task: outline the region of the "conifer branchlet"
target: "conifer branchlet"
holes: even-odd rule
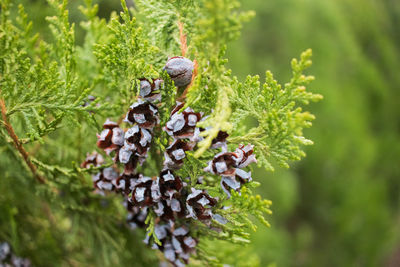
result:
[[[58,235],[52,242],[62,242],[63,257],[58,255],[59,261],[73,264],[87,258],[88,252],[101,251],[106,255],[89,259],[99,264],[123,261],[118,257],[107,255],[108,251],[121,252],[120,244],[135,241],[134,237],[120,231],[120,210],[127,210],[126,226],[147,232],[146,243],[163,253],[164,259],[177,266],[209,259],[222,264],[224,260],[211,250],[205,254],[201,247],[214,238],[234,243],[249,243],[249,229],[256,229],[249,215],[268,226],[265,216],[270,213],[271,202],[253,194],[251,188],[257,186],[251,174],[252,162],[272,170],[271,159],[283,166],[304,156],[301,146],[312,144],[303,136],[302,129],[310,126],[314,117],[299,107],[322,98],[304,90],[313,77],[304,75],[303,71],[310,66],[311,51],[304,52],[300,59],[292,61],[293,77],[283,88],[267,71],[265,84],[261,85],[258,76],[249,77],[242,83],[226,68],[224,55],[227,43],[237,37],[241,26],[252,14],[238,12],[238,1],[212,0],[187,1],[143,0],[134,1],[140,16],[133,17],[124,0],[120,15],[113,13],[109,21],[95,16],[98,8],[89,1],[81,9],[86,18],[81,25],[86,34],[82,46],[76,44],[74,27],[69,20],[66,0],[48,0],[56,16],[49,17],[52,39],[47,42],[31,33],[32,28],[22,7],[15,23],[11,16],[11,0],[0,0],[1,7],[0,18],[0,101],[2,112],[0,135],[1,150],[6,152],[5,162],[20,160],[27,169],[42,184],[33,190],[29,187],[29,199],[35,206],[29,210],[29,218],[47,218],[51,227],[38,227],[48,235],[68,232],[73,236]],[[83,231],[96,247],[82,250],[81,235]],[[24,180],[26,173],[19,170],[15,174],[19,185],[28,187]],[[84,152],[92,151],[97,140],[98,151],[84,157]],[[138,255],[128,253],[120,253],[125,260]],[[115,194],[122,201],[109,201],[108,196]],[[6,197],[20,196],[18,188]],[[256,121],[256,127],[248,127],[248,121]],[[14,210],[9,209],[10,218],[14,220]],[[76,164],[78,156],[83,163],[80,167]],[[97,195],[90,193],[91,182]]]

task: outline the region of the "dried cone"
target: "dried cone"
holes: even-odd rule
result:
[[[124,145],[119,151],[115,158],[115,162],[119,162],[123,164],[124,164],[124,174],[125,174],[129,175],[134,173],[138,163],[142,163],[144,158],[139,158],[136,154],[135,156],[134,151],[127,149]]]
[[[27,259],[18,257],[13,253],[10,246],[7,242],[2,242],[4,243],[0,243],[0,266],[3,267],[29,267],[31,266],[31,262]]]
[[[161,95],[160,91],[163,80],[159,79],[156,79],[151,82],[149,80],[142,78],[144,79],[140,79],[140,96],[144,99],[151,102],[160,101],[161,101]]]
[[[157,238],[161,241],[165,241],[165,239],[169,237],[170,232],[169,232],[171,227],[169,225],[165,224],[157,224],[156,226],[155,224],[154,232]]]
[[[173,231],[172,241],[172,245],[174,249],[176,256],[176,258],[179,258],[183,260],[185,264],[188,264],[190,256],[190,254],[194,253],[196,245],[197,245],[197,240],[190,236],[188,228],[184,226],[177,228]],[[175,260],[175,264],[177,263]]]
[[[224,147],[226,147],[226,139],[228,138],[229,134],[223,131],[219,131],[217,137],[212,140],[212,143],[211,148],[214,149]]]
[[[150,131],[139,127],[140,126],[136,125],[126,131],[125,136],[124,149],[134,151],[137,156],[142,157],[146,157],[147,152],[149,149],[151,144],[152,136]]]
[[[146,225],[145,222],[146,219],[148,214],[147,207],[143,208],[135,207],[132,203],[128,201],[124,201],[123,205],[125,206],[128,212],[127,218],[127,222],[131,229],[141,228],[145,228]]]
[[[245,146],[243,145],[239,145],[239,149],[238,147],[235,151],[236,159],[236,164],[237,168],[242,168],[246,167],[251,163],[257,163],[257,161],[254,154],[253,147],[253,146],[249,144],[250,145]]]
[[[192,142],[186,142],[180,139],[177,139],[168,147],[164,153],[165,160],[163,165],[169,168],[173,169],[177,169],[181,167],[183,163],[183,160],[186,156],[185,152],[193,149],[194,145]]]
[[[171,199],[178,196],[180,192],[183,187],[183,183],[181,179],[178,176],[174,175],[172,171],[168,169],[166,169],[161,172],[159,177],[158,178],[157,177],[160,190],[161,196],[164,199]]]
[[[8,258],[11,254],[11,248],[9,244],[6,242],[2,242],[4,243],[0,243],[0,263],[1,263]]]
[[[88,152],[85,160],[81,165],[82,168],[86,168],[87,169],[91,167],[99,167],[104,163],[104,159],[102,155],[97,153],[96,151],[95,151],[90,154]]]
[[[157,180],[153,180],[149,177],[146,177],[140,174],[139,173],[139,178],[133,189],[131,193],[130,201],[136,206],[143,207],[152,205],[160,200],[160,193],[159,186],[157,182]]]
[[[116,155],[115,160],[115,161],[124,164],[128,164],[131,160],[132,158],[136,158],[135,157],[134,151],[133,151],[128,148],[124,146],[118,151],[117,157]]]
[[[163,244],[169,236],[170,234],[169,229],[170,231],[171,226],[167,224],[156,224],[154,227],[154,233],[157,238],[157,239],[161,241],[161,246],[154,243],[153,244],[152,248],[154,249],[158,249],[162,251],[163,247],[162,243]],[[150,238],[149,232],[146,236],[147,237],[143,240],[145,244],[149,244]]]
[[[115,181],[116,191],[121,193],[126,196],[128,196],[131,191],[133,190],[134,186],[138,183],[139,175],[127,174],[123,173],[125,174],[120,175]]]
[[[173,229],[169,225],[163,224],[165,225],[156,225],[154,231],[157,238],[161,241],[161,245],[155,245],[155,249],[156,248],[163,252],[165,257],[172,265],[177,267],[186,266],[189,261],[190,255],[194,253],[197,245],[198,241],[189,235],[189,231],[187,227],[183,226]]]
[[[132,105],[131,106],[124,120],[124,121],[129,123],[132,124],[136,123],[142,128],[152,130],[155,125],[159,123],[158,111],[157,107],[152,104],[148,102],[144,102],[143,100],[139,99],[137,102]]]
[[[234,177],[237,168],[242,168],[247,167],[250,163],[257,162],[254,154],[253,153],[253,146],[249,145],[245,146],[241,145],[235,150],[234,154],[233,152],[218,153],[214,158],[204,170],[213,174],[219,174],[225,176],[229,176]]]
[[[140,162],[140,160],[137,156],[133,155],[134,156],[131,156],[129,161],[124,165],[124,174],[134,174],[137,166],[138,162]]]
[[[103,126],[104,130],[101,133],[97,135],[98,140],[97,142],[97,146],[101,149],[102,149],[108,154],[109,154],[113,151],[119,149],[124,143],[124,131],[120,128],[119,128],[118,124],[107,119]]]
[[[174,221],[178,218],[183,218],[185,215],[185,207],[181,200],[176,198],[171,199],[163,200],[162,200],[156,204],[153,208],[154,211],[157,216],[162,220],[166,222],[168,222],[172,225],[174,225]]]
[[[213,174],[221,175],[226,176],[234,176],[237,164],[237,157],[235,153],[230,152],[226,152],[224,153],[220,153],[216,155],[212,161],[210,161],[208,165],[204,170]]]
[[[85,107],[87,107],[92,104],[92,102],[96,100],[96,97],[91,95],[88,95],[86,99],[82,105],[80,106]],[[85,109],[91,114],[95,113],[91,110],[89,109]],[[101,106],[97,103],[96,106],[97,107]]]
[[[230,197],[230,189],[232,189],[240,193],[240,189],[242,185],[252,180],[251,173],[252,172],[246,172],[238,168],[237,168],[235,172],[235,176],[234,177],[230,176],[222,176],[221,180],[221,184],[222,188],[226,194]]]
[[[188,195],[186,202],[186,206],[188,211],[189,211],[189,217],[191,217],[194,219],[198,219],[202,221],[206,221],[211,219],[212,217],[212,213],[211,208],[217,204],[217,199],[213,198],[204,190],[197,190],[194,188],[192,188],[192,193]]]
[[[230,197],[230,190],[232,189],[239,192],[242,185],[252,180],[251,176],[251,172],[244,172],[241,168],[247,167],[250,163],[257,162],[253,150],[253,146],[249,145],[245,146],[239,144],[239,148],[236,149],[234,153],[230,152],[221,153],[217,154],[204,170],[209,172],[213,174],[217,174],[222,176],[221,181],[221,185],[226,194]]]
[[[112,167],[108,167],[103,169],[98,173],[92,177],[94,185],[95,188],[101,192],[107,191],[111,191],[115,190],[115,180],[119,177],[119,173],[113,168]]]
[[[196,131],[196,126],[197,122],[201,120],[202,114],[194,112],[193,109],[189,108],[189,107],[180,113],[179,111],[184,105],[184,103],[177,102],[177,104],[173,110],[172,109],[170,120],[166,124],[165,131],[171,136],[177,139],[188,138],[194,138]]]

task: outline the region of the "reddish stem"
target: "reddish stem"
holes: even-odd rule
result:
[[[180,36],[181,50],[182,56],[185,57],[187,50],[187,36],[188,35],[184,34],[184,24],[180,21],[178,21],[179,32]]]
[[[38,174],[36,167],[32,162],[29,157],[29,153],[25,150],[15,132],[12,126],[9,122],[7,116],[7,111],[4,99],[0,98],[0,105],[2,118],[4,123],[4,127],[5,127],[9,135],[12,139],[15,146],[22,157],[31,171],[36,180],[43,184],[47,182],[46,181],[45,178]]]

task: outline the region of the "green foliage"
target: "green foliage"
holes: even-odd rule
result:
[[[195,257],[190,266],[204,266],[204,262],[198,261],[197,262],[196,258],[205,258],[207,266],[219,267],[224,266],[220,263],[223,262],[227,265],[235,266],[240,267],[257,267],[262,266],[256,254],[252,251],[250,246],[247,246],[242,244],[228,245],[226,241],[211,239],[213,240],[205,240],[203,243],[199,244],[198,251],[198,257]]]
[[[102,76],[108,91],[112,93],[111,99],[118,101],[118,106],[127,108],[130,105],[137,93],[137,82],[139,77],[153,78],[157,78],[158,74],[153,68],[151,64],[154,60],[154,54],[157,49],[149,44],[142,32],[141,27],[138,26],[135,18],[130,15],[125,2],[122,2],[124,10],[121,14],[122,23],[119,22],[119,17],[115,15],[112,16],[107,26],[109,32],[106,32],[108,39],[105,43],[97,43],[94,49],[94,53],[104,69]],[[117,91],[120,95],[115,95]]]
[[[191,232],[199,241],[199,249],[192,264],[212,264],[218,266],[235,263],[235,256],[226,260],[226,255],[241,249],[240,244],[250,243],[250,230],[256,230],[256,220],[269,227],[266,216],[271,214],[270,202],[253,193],[249,188],[258,186],[259,182],[251,182],[228,198],[220,187],[220,177],[205,173],[204,166],[220,151],[208,149],[220,130],[230,133],[230,149],[234,149],[241,143],[253,143],[261,165],[272,170],[271,160],[285,166],[304,155],[300,147],[312,143],[303,136],[302,129],[310,126],[313,116],[299,107],[322,97],[304,91],[312,77],[303,75],[303,71],[310,65],[311,51],[305,52],[299,61],[292,61],[293,77],[283,88],[273,79],[271,72],[267,72],[266,82],[261,89],[258,77],[249,77],[242,83],[226,66],[225,52],[227,43],[238,38],[242,23],[253,16],[253,12],[240,12],[238,1],[217,0],[136,1],[137,10],[129,9],[123,0],[121,14],[112,13],[109,20],[98,18],[99,7],[88,0],[79,8],[86,19],[76,24],[71,22],[67,1],[48,0],[53,16],[47,17],[51,39],[32,33],[32,25],[21,4],[18,9],[6,0],[1,0],[0,47],[0,100],[4,100],[7,111],[1,120],[0,137],[0,170],[4,175],[0,182],[0,240],[10,241],[16,251],[31,258],[34,264],[40,266],[52,265],[153,266],[160,256],[145,247],[141,241],[146,234],[142,231],[130,232],[124,221],[125,212],[118,197],[94,195],[88,174],[95,173],[99,168],[82,169],[78,166],[86,152],[92,151],[101,123],[108,117],[118,121],[138,96],[139,78],[154,79],[160,77],[164,80],[161,92],[162,102],[159,106],[161,126],[165,124],[178,97],[182,95],[162,68],[169,56],[179,55],[185,51],[180,30],[187,36],[186,57],[196,61],[196,76],[187,92],[186,105],[209,116],[198,126],[205,127],[204,138],[194,153],[190,152],[179,174],[190,186],[206,190],[219,201],[214,213],[225,218],[227,223],[213,219],[209,226],[195,220],[191,226]],[[166,133],[157,128],[148,160],[138,169],[146,175],[157,175],[162,163],[161,153],[171,140]],[[154,231],[157,221],[153,213],[146,222],[149,236],[158,244]],[[17,151],[14,147],[15,137],[10,133],[11,126],[24,146]],[[257,266],[258,258],[249,261],[237,260],[237,266]],[[245,121],[249,116],[257,120],[257,126],[247,130]],[[76,44],[75,30],[84,32],[83,44]],[[214,252],[206,247],[218,247],[217,238],[224,241],[224,249]],[[31,176],[45,176],[44,184],[37,184]],[[25,168],[25,163],[33,162],[36,169]],[[198,176],[204,176],[204,184],[196,184]],[[96,100],[89,102],[88,95],[96,96]],[[29,156],[24,156],[22,149],[28,150]],[[113,164],[108,160],[106,166]]]
[[[11,20],[8,2],[2,2],[2,10],[1,17],[2,25],[0,69],[1,73],[0,88],[7,105],[7,115],[11,121],[16,121],[24,129],[24,133],[31,141],[40,140],[42,136],[50,133],[57,129],[62,116],[74,122],[74,116],[78,113],[84,116],[89,116],[87,110],[97,111],[99,109],[92,105],[86,107],[82,106],[83,99],[89,94],[89,89],[82,86],[75,70],[73,28],[69,26],[65,4],[59,7],[59,16],[50,18],[52,32],[57,43],[51,45],[41,41],[35,46],[37,35],[30,35],[31,23],[26,22],[26,15],[22,6],[19,6],[19,14],[18,24],[14,25]]]
[[[303,112],[299,104],[305,105],[312,101],[317,101],[321,99],[321,95],[313,94],[305,91],[305,86],[309,84],[314,78],[311,76],[304,76],[303,71],[311,65],[311,49],[302,54],[300,62],[294,59],[292,62],[293,79],[282,88],[273,77],[271,72],[266,72],[266,81],[260,90],[259,76],[251,77],[249,75],[244,83],[238,83],[232,102],[234,110],[232,118],[234,131],[230,139],[231,143],[250,143],[256,145],[256,150],[257,158],[262,166],[270,170],[274,170],[268,159],[270,158],[282,166],[289,167],[288,160],[298,160],[305,155],[301,149],[301,145],[309,145],[313,142],[303,137],[302,129],[310,126],[314,116],[307,112]],[[258,126],[248,130],[243,126],[248,118],[254,118]]]

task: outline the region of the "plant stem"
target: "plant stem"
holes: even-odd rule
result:
[[[178,22],[180,38],[181,52],[184,58],[187,52],[187,38],[186,34],[183,33],[184,26],[183,22],[179,21]],[[192,85],[197,75],[197,72],[198,64],[196,60],[194,60],[194,69],[191,82],[186,88],[182,94],[178,99],[180,101],[184,101],[186,97],[186,95],[189,89]]]
[[[180,21],[178,21],[179,31],[180,36],[181,50],[182,56],[185,57],[187,50],[187,41],[186,34],[183,33],[184,24]]]
[[[3,124],[17,149],[34,176],[37,181],[43,184],[46,183],[46,179],[39,174],[38,173],[36,167],[32,162],[29,157],[29,153],[25,150],[15,132],[12,126],[9,122],[7,116],[7,111],[4,99],[0,98],[0,105],[3,123]]]

